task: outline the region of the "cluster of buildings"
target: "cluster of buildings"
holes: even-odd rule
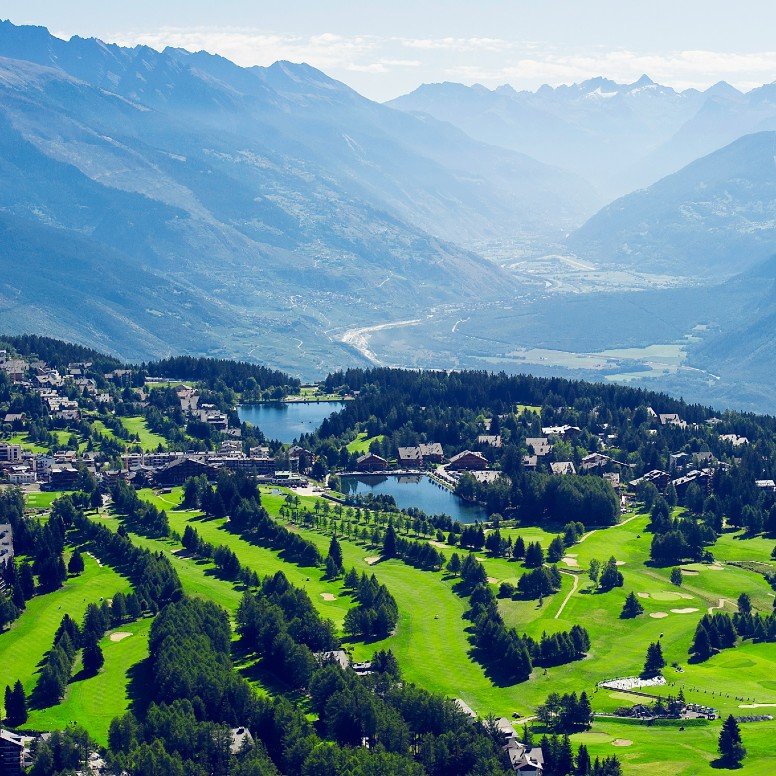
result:
[[[20,445],[0,441],[0,476],[11,485],[20,486],[39,484],[46,486],[53,490],[65,490],[74,488],[80,476],[80,469],[84,468],[93,474],[97,473],[94,456],[89,453],[78,454],[74,451],[57,451],[53,453],[35,453],[25,449]]]

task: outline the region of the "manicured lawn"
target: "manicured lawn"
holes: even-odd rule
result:
[[[725,564],[689,564],[681,587],[670,584],[670,569],[648,565],[650,538],[645,515],[626,515],[621,525],[592,532],[567,552],[568,562],[558,564],[568,572],[578,571],[575,591],[572,573],[564,573],[562,590],[542,602],[502,600],[498,604],[506,623],[535,638],[582,623],[588,630],[593,644],[587,659],[546,670],[536,669],[528,682],[507,687],[495,686],[471,656],[465,614],[468,604],[453,591],[456,580],[444,573],[420,571],[397,560],[369,564],[377,552],[364,543],[340,537],[345,566],[372,573],[389,588],[400,608],[396,634],[379,643],[345,643],[356,659],[366,658],[379,648],[392,648],[406,680],[466,702],[482,715],[530,715],[550,692],[587,691],[597,712],[608,712],[637,701],[636,697],[597,688],[598,681],[640,673],[648,643],[661,640],[667,661],[681,666],[664,671],[669,684],[657,692],[676,694],[681,687],[688,700],[714,706],[724,713],[746,714],[742,703],[776,703],[776,651],[771,644],[743,644],[700,665],[688,664],[688,650],[698,619],[711,607],[723,606],[731,614],[740,590],[748,591],[756,609],[767,613],[772,608],[773,592],[761,574]],[[616,753],[626,764],[626,773],[695,774],[715,758],[719,723],[681,731],[676,727],[639,727],[600,719],[587,739],[593,756]],[[345,613],[352,604],[339,582],[324,581],[321,570],[286,563],[273,551],[251,545],[226,530],[226,520],[205,519],[196,512],[176,510],[182,491],[175,488],[170,495],[141,491],[142,496],[168,511],[172,527],[180,534],[190,522],[208,542],[230,546],[244,563],[263,575],[281,568],[293,584],[306,588],[318,610],[340,627]],[[231,611],[240,592],[209,575],[209,568],[177,555],[174,560],[187,590],[197,585],[202,596],[232,597]],[[605,562],[613,554],[621,563],[625,585],[605,593],[593,592],[586,572],[592,557]],[[745,741],[752,751],[743,772],[757,773],[767,758],[767,740],[776,730],[774,723],[744,725]],[[761,559],[769,543],[762,539],[744,540],[727,534],[713,550],[716,557]],[[525,570],[521,563],[493,558],[477,553],[492,581],[516,581]],[[532,527],[502,529],[502,534],[548,545],[554,534]],[[630,590],[639,594],[645,613],[630,621],[619,617],[625,597]],[[285,503],[285,490],[263,488],[262,503],[275,518]],[[292,526],[326,553],[330,538],[325,531]],[[300,508],[313,509],[316,497],[300,497]],[[633,741],[631,746],[613,747],[615,737]],[[150,545],[171,552],[177,548],[160,541]],[[445,546],[442,551],[448,558],[453,550]]]
[[[53,501],[70,491],[35,491],[25,493],[25,503],[28,508],[33,509],[49,509]]]
[[[85,570],[81,575],[69,578],[63,588],[48,594],[34,597],[27,603],[27,608],[7,632],[0,634],[0,664],[3,678],[2,685],[21,679],[27,694],[35,687],[39,663],[50,648],[56,631],[65,613],[70,614],[80,625],[88,603],[100,603],[104,598],[110,598],[117,592],[130,592],[130,583],[108,566],[99,566],[91,556],[84,554]]]
[[[716,767],[711,764],[717,757],[717,741],[721,725],[720,719],[701,726],[687,726],[681,731],[681,725],[663,726],[647,726],[607,720],[597,720],[591,732],[571,736],[575,749],[581,743],[585,743],[593,759],[615,754],[622,761],[624,773],[628,776],[696,776],[700,774],[733,773],[757,775],[773,773],[773,737],[776,732],[776,722],[745,723],[741,725],[743,743],[747,750],[747,756],[741,769],[731,770]],[[614,741],[631,743],[627,745],[613,745]]]
[[[121,422],[129,433],[139,435],[140,444],[144,451],[153,451],[157,450],[159,446],[166,447],[166,439],[162,436],[150,430],[147,425],[145,418],[141,416],[133,417],[122,417]]]
[[[37,454],[47,453],[49,449],[35,442],[29,441],[28,434],[24,432],[22,433],[17,433],[13,435],[6,440],[9,444],[14,444],[19,445],[25,449]]]
[[[106,745],[109,725],[112,719],[123,714],[130,706],[129,692],[133,671],[148,655],[148,639],[152,618],[146,618],[133,623],[124,624],[108,632],[100,643],[106,663],[97,675],[87,678],[78,678],[81,669],[80,656],[74,665],[73,677],[62,702],[56,706],[32,711],[26,727],[43,731],[63,728],[75,721],[84,726],[98,743]],[[133,634],[118,641],[112,640],[111,634]]]
[[[368,452],[371,444],[376,441],[381,441],[384,437],[384,435],[379,435],[371,437],[367,436],[366,432],[360,432],[354,440],[347,444],[347,451],[351,453],[362,454]]]

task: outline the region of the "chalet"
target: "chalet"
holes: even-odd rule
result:
[[[714,455],[709,451],[701,451],[693,453],[692,457],[694,465],[699,467],[711,465],[715,460]]]
[[[182,485],[189,477],[204,476],[209,480],[215,479],[218,472],[218,467],[191,456],[185,456],[172,461],[157,469],[154,476],[156,481],[159,485]]]
[[[614,489],[616,490],[620,488],[620,477],[619,473],[603,473],[603,479],[611,484]]]
[[[11,425],[15,427],[20,427],[25,423],[26,417],[26,413],[7,413],[4,417],[4,423]]]
[[[535,455],[526,455],[522,457],[522,465],[524,469],[531,470],[536,470],[538,463],[538,457]]]
[[[691,483],[697,483],[703,491],[707,490],[711,477],[711,470],[693,470],[688,472],[684,475],[671,481],[680,499],[684,496],[688,487]]]
[[[400,466],[407,468],[422,468],[424,460],[420,447],[399,447],[397,453],[397,460]]]
[[[0,773],[12,776],[23,773],[25,747],[23,741],[22,737],[10,731],[4,729],[0,729]]]
[[[645,482],[651,482],[661,491],[667,487],[670,481],[670,475],[666,472],[656,469],[649,472],[636,479],[629,482],[630,487],[635,489]]]
[[[685,468],[690,464],[691,458],[690,454],[686,452],[680,452],[669,455],[669,467],[674,470],[681,470]]]
[[[658,417],[661,425],[671,425],[680,427],[684,429],[687,425],[685,421],[681,419],[679,415],[675,413],[668,413],[664,414],[659,414]]]
[[[492,483],[504,475],[501,471],[493,470],[476,470],[471,472],[471,476],[478,482],[483,483]]]
[[[744,436],[740,436],[736,434],[724,434],[719,437],[721,441],[728,442],[734,447],[739,447],[748,444],[749,442],[748,438]]]
[[[611,460],[610,456],[595,452],[583,457],[580,463],[580,471],[586,472],[605,467]]]
[[[572,461],[565,461],[563,462],[552,462],[550,466],[552,473],[558,475],[576,475],[576,469]]]
[[[467,450],[459,453],[451,458],[447,466],[448,470],[461,470],[465,471],[489,469],[489,464],[486,458],[480,453]]]
[[[367,453],[359,457],[356,462],[356,468],[360,471],[380,471],[388,469],[388,462],[380,456],[371,453]]]
[[[290,447],[288,454],[290,460],[297,459],[296,470],[303,473],[308,471],[312,466],[315,460],[314,454],[310,451],[298,445]]]
[[[546,437],[541,437],[539,438],[526,438],[525,443],[529,451],[534,455],[538,457],[543,457],[551,452],[552,447],[549,441]]]
[[[776,492],[776,482],[772,479],[763,479],[761,480],[756,480],[755,483],[756,487],[763,490],[771,493]]]
[[[435,442],[429,443],[420,443],[419,448],[425,463],[442,463],[444,459],[444,455],[441,443]]]
[[[491,447],[496,448],[502,448],[502,439],[501,435],[479,435],[477,441],[479,445]]]
[[[543,427],[542,434],[549,437],[553,436],[562,438],[563,439],[573,438],[579,434],[581,430],[579,427],[568,425],[563,425],[559,426]]]
[[[24,360],[18,359],[9,359],[1,363],[0,362],[0,367],[13,382],[20,382],[23,380],[28,368],[27,364]]]
[[[52,466],[49,473],[49,485],[52,490],[72,490],[76,488],[80,476],[78,470],[70,464]]]
[[[544,759],[541,747],[530,747],[520,741],[510,721],[505,718],[501,718],[496,721],[496,726],[503,736],[504,750],[508,757],[513,771],[524,776],[542,776],[544,770],[543,765]]]

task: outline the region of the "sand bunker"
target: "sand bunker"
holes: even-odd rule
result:
[[[672,608],[670,612],[677,614],[687,614],[697,612],[699,608],[689,607],[684,608]]]
[[[700,575],[698,574],[700,573],[696,570],[682,568],[680,569],[683,575],[694,576]]]
[[[111,642],[119,642],[133,635],[131,632],[115,632],[111,633],[109,637]]]
[[[685,593],[680,593],[681,598],[686,599],[693,599],[694,597],[693,595]]]
[[[647,592],[638,592],[637,595],[638,597],[643,598],[649,598],[650,596],[651,595]]]
[[[656,619],[661,619],[666,617],[669,615],[665,612],[653,612],[649,614],[650,617]]]
[[[330,593],[326,592],[325,592],[320,593],[320,594],[324,601],[334,601],[336,600],[336,596]]]
[[[630,740],[617,738],[611,742],[613,746],[622,747],[631,746],[633,742]]]
[[[487,582],[490,584],[498,584],[499,582],[500,581],[496,578],[492,577],[487,577]]]
[[[578,567],[578,562],[576,558],[571,556],[566,556],[562,558],[562,561],[571,567]]]
[[[365,558],[365,562],[369,565],[373,565],[379,562],[381,557],[377,556],[372,556],[374,557],[367,557]]]
[[[739,708],[753,709],[757,708],[776,707],[776,703],[754,703],[752,704],[739,704]]]
[[[622,566],[626,564],[626,562],[624,561],[617,560],[616,562],[616,566]]]

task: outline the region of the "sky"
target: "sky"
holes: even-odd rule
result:
[[[15,22],[45,25],[55,34],[67,38],[74,34],[127,45],[144,44],[160,49],[168,45],[220,54],[242,65],[267,65],[279,59],[310,63],[373,99],[384,101],[412,90],[422,83],[451,81],[495,87],[506,82],[519,89],[534,89],[545,83],[556,85],[601,75],[623,82],[634,82],[644,72],[656,81],[679,88],[704,88],[723,79],[744,90],[776,80],[776,1],[768,0],[534,0],[362,0],[142,0],[3,0],[0,15]]]

